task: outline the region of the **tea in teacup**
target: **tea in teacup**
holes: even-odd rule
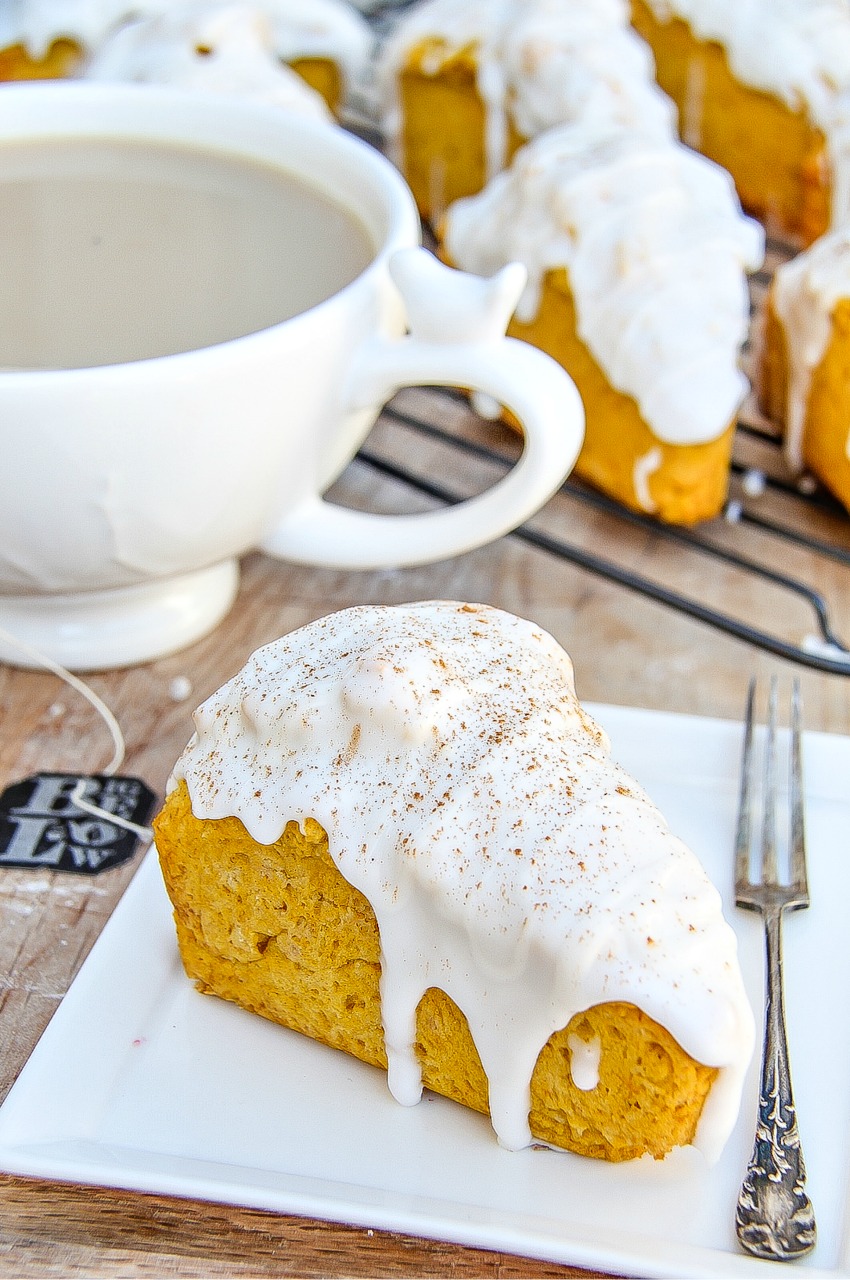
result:
[[[173,354],[239,337],[281,322],[329,298],[354,279],[374,259],[376,247],[355,215],[315,188],[272,165],[177,144],[152,145],[130,139],[6,140],[0,147],[0,219],[4,244],[0,262],[0,366],[7,368],[68,368],[104,365]]]

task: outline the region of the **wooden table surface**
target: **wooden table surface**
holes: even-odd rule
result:
[[[659,585],[779,637],[781,644],[796,646],[817,630],[807,599],[758,572],[697,548],[670,542],[649,523],[632,523],[587,504],[582,491],[569,489],[557,496],[526,530],[452,561],[412,570],[354,573],[292,567],[254,553],[245,559],[237,605],[214,633],[186,651],[139,667],[87,677],[117,717],[127,740],[126,772],[142,777],[161,797],[169,771],[191,732],[191,709],[236,671],[254,648],[324,613],[351,604],[442,597],[489,602],[533,619],[551,631],[573,656],[582,699],[738,719],[750,673],[800,673],[809,728],[850,733],[850,678],[781,658],[561,556],[527,535],[536,533]],[[381,1276],[552,1277],[581,1274],[573,1269],[483,1251],[256,1211],[1,1176],[0,1181],[0,1276]],[[140,858],[95,878],[3,867],[0,874],[0,1099],[6,1095],[138,865]],[[85,701],[51,674],[0,667],[0,785],[42,771],[98,771],[110,757],[111,745],[103,724]],[[505,429],[479,422],[459,399],[409,391],[385,414],[368,444],[369,452],[466,493],[490,480],[499,464],[408,426],[411,417],[510,455],[515,440]],[[748,520],[717,520],[699,534],[703,541],[814,585],[824,596],[836,634],[850,638],[850,569],[841,557],[767,531]],[[844,553],[850,545],[847,518],[817,504],[803,503],[780,487],[744,503],[754,514],[823,538]],[[335,487],[336,499],[384,510],[412,509],[434,501],[368,463],[355,461]],[[739,434],[744,467],[766,454],[769,468],[782,479],[775,451]],[[742,496],[753,477],[736,473],[732,496]],[[178,699],[176,682],[191,685],[190,695]]]

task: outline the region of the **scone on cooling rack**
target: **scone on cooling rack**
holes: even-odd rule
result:
[[[5,0],[0,7],[0,81],[54,78],[61,78],[78,74],[86,60],[115,28],[134,18],[163,11],[173,0]]]
[[[404,1105],[418,1102],[423,1085],[488,1115],[502,1144],[515,1150],[535,1140],[613,1162],[693,1143],[714,1159],[733,1126],[753,1041],[753,1020],[743,989],[733,933],[722,917],[719,896],[693,854],[673,835],[645,792],[612,761],[606,736],[576,701],[571,661],[554,640],[536,625],[487,606],[435,601],[395,607],[363,606],[332,614],[254,653],[245,668],[195,712],[196,732],[176,766],[167,801],[156,821],[156,839],[184,965],[199,987],[387,1071],[390,1091]]]
[[[740,366],[740,351],[750,328],[747,273],[762,263],[765,240],[760,226],[743,215],[728,174],[673,139],[649,138],[631,129],[576,124],[551,130],[520,149],[510,166],[477,195],[455,202],[439,228],[443,254],[453,265],[487,277],[512,260],[527,267],[530,279],[508,331],[551,354],[574,379],[585,406],[586,434],[575,472],[630,509],[676,524],[693,524],[719,514],[726,499],[735,416],[749,386]]]
[[[178,5],[174,11],[133,22],[118,29],[87,62],[82,72],[83,78],[104,82],[162,84],[197,90],[231,93],[244,98],[274,104],[288,111],[329,121],[333,119],[331,104],[338,110],[342,86],[334,64],[327,63],[332,74],[322,85],[328,99],[279,56],[274,43],[274,34],[265,14],[257,5],[222,3],[193,3]]]
[[[625,0],[582,0],[581,5],[552,0],[427,0],[405,11],[380,52],[378,75],[388,150],[409,183],[422,215],[435,223],[447,206],[460,197],[475,193],[508,163],[519,146],[552,126],[574,121],[612,122],[662,136],[673,136],[676,127],[675,108],[654,82],[651,54],[630,28]]]
[[[631,0],[631,21],[653,50],[658,83],[677,105],[682,139],[730,171],[745,209],[766,221],[770,231],[809,244],[831,226],[842,225],[850,213],[850,120],[847,113],[850,88],[850,8],[841,0],[748,0]]]
[[[218,0],[10,0],[0,16],[0,78],[13,79],[86,74],[107,78],[237,89],[255,96],[276,97],[288,105],[295,97],[273,64],[296,73],[337,117],[369,77],[374,40],[365,18],[344,0]]]
[[[776,269],[768,294],[759,367],[759,398],[764,412],[782,427],[785,456],[794,474],[809,471],[850,510],[850,229],[844,227],[825,235],[807,250]]]

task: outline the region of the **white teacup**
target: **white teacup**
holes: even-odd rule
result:
[[[335,126],[285,116],[277,108],[160,88],[66,82],[0,88],[0,221],[17,235],[0,282],[0,427],[4,441],[0,505],[0,628],[71,669],[102,668],[147,660],[182,647],[212,629],[234,601],[240,555],[255,547],[291,561],[344,568],[408,567],[464,552],[510,531],[542,505],[570,472],[582,440],[584,414],[573,384],[550,358],[503,335],[525,277],[517,266],[488,282],[450,271],[418,246],[421,228],[407,186],[383,156]],[[402,385],[450,385],[476,388],[509,407],[525,427],[525,449],[515,468],[489,491],[455,506],[425,514],[389,516],[355,512],[330,503],[322,496],[355,454],[387,399]],[[27,661],[16,647],[0,641],[0,659]]]

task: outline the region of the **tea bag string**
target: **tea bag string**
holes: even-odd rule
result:
[[[107,776],[113,776],[122,765],[126,752],[125,740],[120,726],[114,714],[104,700],[85,682],[50,657],[0,626],[0,638],[41,667],[55,675],[84,698],[103,720],[110,734],[113,745],[112,757],[102,771]],[[70,796],[71,802],[83,811],[133,833],[142,841],[149,844],[153,839],[153,831],[126,818],[103,809],[85,798],[85,778],[80,778]]]

